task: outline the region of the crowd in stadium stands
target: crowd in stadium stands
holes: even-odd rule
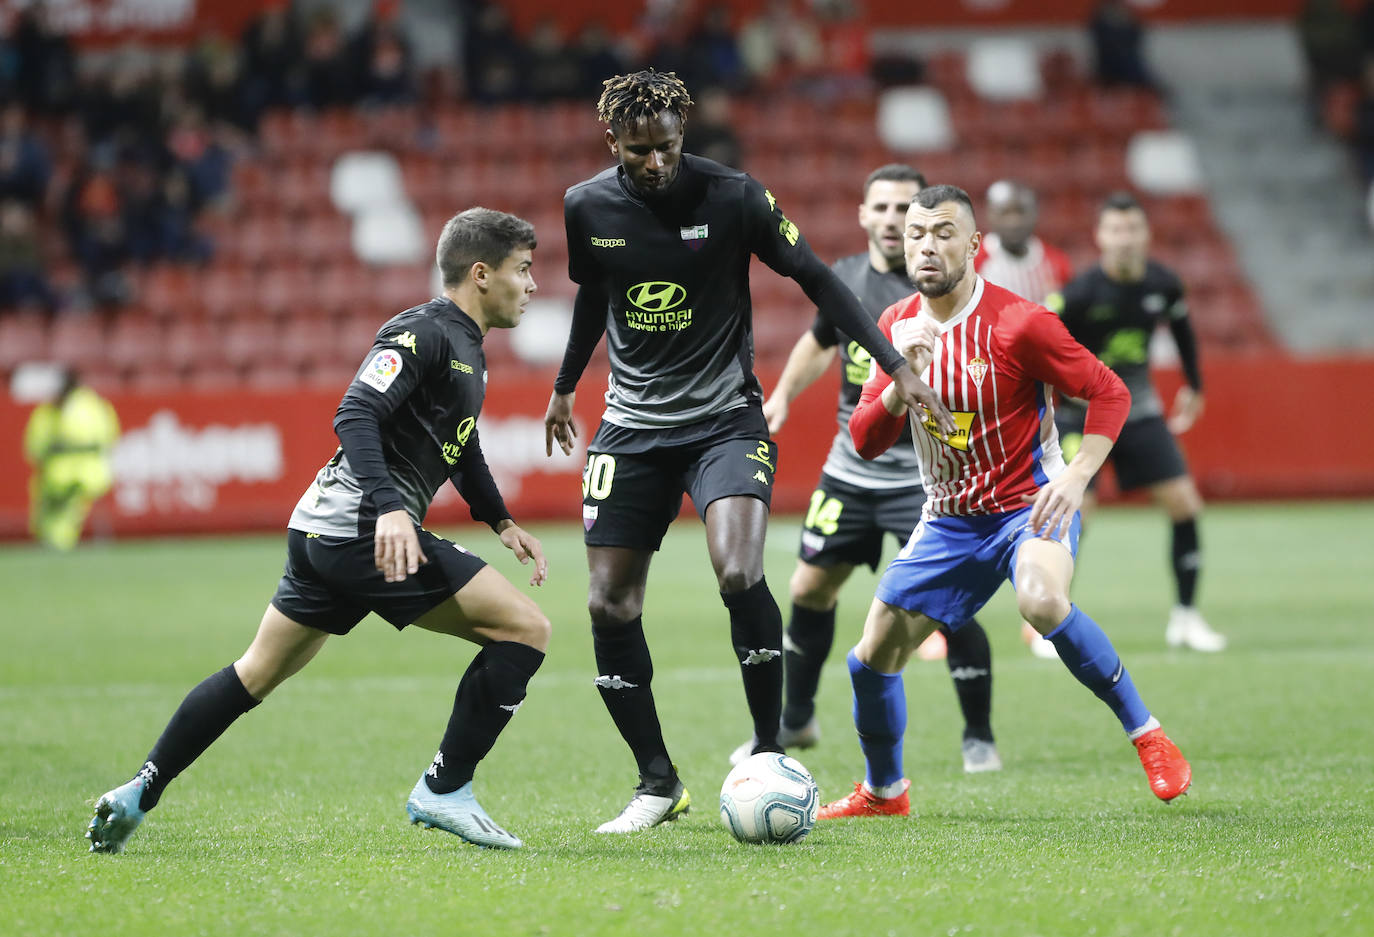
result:
[[[1367,184],[1374,186],[1374,0],[1367,0],[1357,12],[1341,0],[1307,0],[1299,16],[1298,29],[1310,76],[1314,115],[1351,143],[1360,173]]]

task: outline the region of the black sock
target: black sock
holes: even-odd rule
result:
[[[477,764],[490,750],[501,732],[525,699],[527,685],[544,660],[544,652],[518,642],[497,641],[482,648],[468,667],[457,688],[453,710],[437,754],[425,777],[427,786],[436,794],[451,793],[471,781]]]
[[[1178,604],[1188,607],[1194,606],[1198,578],[1200,573],[1201,559],[1197,520],[1193,518],[1172,524],[1171,557],[1176,585]]]
[[[782,708],[783,671],[782,648],[782,620],[780,611],[767,585],[765,577],[741,592],[720,594],[729,612],[732,644],[740,664],[746,699],[753,720],[757,751],[778,751],[777,738]]]
[[[152,749],[139,773],[147,777],[148,782],[141,796],[140,808],[146,811],[156,806],[166,786],[200,756],[239,716],[258,705],[260,701],[247,692],[232,664],[205,679],[188,693],[172,717]]]
[[[952,632],[946,625],[939,628],[947,643],[947,662],[965,724],[963,739],[975,738],[986,741],[994,741],[990,724],[992,684],[990,647],[985,631],[975,619],[971,619]]]
[[[664,742],[651,687],[653,668],[642,625],[642,618],[638,616],[624,625],[593,626],[594,651],[599,674],[595,681],[603,701],[614,723],[634,755],[642,782],[649,784],[671,781],[676,774]]]
[[[793,729],[801,728],[813,717],[815,709],[815,699],[823,666],[832,647],[835,631],[836,609],[818,610],[803,607],[793,602],[791,609],[791,619],[787,628],[787,639],[784,643],[785,701],[782,717],[782,724]]]

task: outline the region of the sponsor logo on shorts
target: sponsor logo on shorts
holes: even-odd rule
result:
[[[801,536],[801,542],[804,553],[809,556],[819,552],[824,548],[826,541],[825,537],[810,531],[803,530]]]
[[[765,485],[769,484],[768,478],[767,478],[762,470],[760,470],[754,473],[753,479]]]
[[[383,350],[376,353],[363,369],[359,379],[380,392],[386,392],[403,368],[403,361],[395,350]]]
[[[589,531],[595,523],[598,517],[599,509],[599,505],[583,505],[583,512],[584,529]]]
[[[775,466],[770,458],[770,444],[766,441],[759,441],[758,445],[754,453],[746,453],[746,458],[753,460],[762,464],[768,468],[770,472],[776,472]]]

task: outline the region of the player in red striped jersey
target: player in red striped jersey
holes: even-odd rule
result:
[[[1072,263],[1065,252],[1045,242],[1035,234],[1038,217],[1038,199],[1031,187],[1009,179],[995,181],[988,189],[985,198],[990,232],[981,240],[974,264],[975,270],[988,282],[1007,289],[1021,297],[1042,304],[1073,278]],[[1022,638],[1037,657],[1053,658],[1057,656],[1052,645],[1043,640],[1029,623],[1022,622]]]
[[[1072,278],[1073,272],[1071,261],[1065,252],[1045,242],[1034,233],[1038,219],[1038,202],[1035,192],[1024,184],[1004,179],[991,184],[986,195],[988,223],[991,230],[981,241],[974,262],[975,271],[989,282],[1036,303],[1042,303]]]
[[[879,327],[952,412],[959,428],[947,434],[922,414],[910,414],[884,374],[872,373],[849,424],[855,447],[867,459],[890,448],[910,419],[927,496],[921,524],[881,578],[859,643],[849,654],[856,727],[867,764],[866,777],[851,794],[821,808],[821,818],[909,813],[909,783],[902,772],[902,741],[907,715],[901,672],[916,647],[939,625],[968,621],[1010,577],[1021,615],[1052,642],[1070,672],[1109,706],[1135,744],[1153,793],[1167,802],[1185,792],[1191,780],[1191,768],[1142,701],[1110,640],[1095,622],[1070,602],[1068,594],[1081,525],[1079,510],[1088,482],[1104,461],[1127,415],[1130,398],[1123,382],[1070,336],[1053,312],[984,281],[971,267],[981,240],[968,194],[954,186],[934,186],[919,193],[907,212],[904,244],[908,271],[920,294],[894,304],[880,318]],[[1052,387],[1089,401],[1083,440],[1072,464],[1064,464],[1053,419]]]

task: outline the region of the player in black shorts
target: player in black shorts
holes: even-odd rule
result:
[[[1131,412],[1109,457],[1123,492],[1147,487],[1172,524],[1171,561],[1177,596],[1166,627],[1166,644],[1208,652],[1223,651],[1227,638],[1212,629],[1194,605],[1201,563],[1198,528],[1202,501],[1174,437],[1189,430],[1204,409],[1196,339],[1188,315],[1183,286],[1176,274],[1148,257],[1150,232],[1144,210],[1132,195],[1123,192],[1109,197],[1100,208],[1095,236],[1101,263],[1076,277],[1045,303],[1060,314],[1070,333],[1121,377],[1132,394]],[[1159,324],[1167,323],[1176,343],[1186,383],[1179,392],[1169,419],[1149,376],[1149,345]],[[1071,458],[1082,433],[1082,409],[1071,404],[1056,410],[1065,457]]]
[[[388,320],[343,398],[333,422],[341,446],[303,495],[289,520],[285,571],[247,652],[239,660],[203,681],[187,695],[133,779],[100,797],[87,833],[92,851],[119,852],[170,781],[201,755],[231,724],[312,659],[330,634],[345,634],[372,611],[399,629],[410,625],[467,639],[482,647],[462,677],[439,751],[410,794],[406,809],[412,822],[447,830],[470,842],[489,847],[518,848],[522,843],[491,820],[472,794],[472,774],[526,695],[526,685],[542,663],[551,625],[533,601],[475,555],[419,527],[438,488],[449,479],[469,505],[474,519],[488,523],[521,563],[535,562],[531,585],[543,584],[548,571],[540,543],[511,520],[482,455],[476,423],[485,394],[486,368],[482,342],[488,329],[515,327],[536,287],[529,271],[536,242],[532,225],[511,215],[475,207],[448,220],[435,251],[444,283],[444,294]]]
[[[838,356],[841,368],[836,432],[805,519],[796,568],[790,581],[791,613],[784,640],[784,705],[778,741],[786,748],[811,748],[821,737],[814,703],[822,669],[834,640],[838,593],[856,566],[863,563],[876,570],[888,533],[903,546],[919,522],[925,499],[919,465],[908,426],[897,443],[877,459],[865,461],[855,450],[847,425],[870,369],[870,356],[820,315],[793,347],[777,386],[762,406],[771,433],[779,431],[786,421],[791,401],[822,376]],[[865,180],[857,220],[867,235],[868,251],[837,260],[831,268],[861,300],[875,322],[888,306],[916,291],[907,275],[903,237],[907,207],[925,184],[924,177],[911,166],[892,164],[875,169]],[[972,773],[1002,768],[991,730],[991,655],[986,633],[975,619],[955,629],[942,626],[917,652],[931,659],[945,656],[965,722],[961,745],[965,770]],[[746,743],[731,753],[734,764],[748,755],[752,743]]]
[[[573,399],[578,380],[603,333],[607,335],[611,370],[603,420],[587,451],[583,512],[590,577],[589,604],[601,696],[637,762],[641,782],[626,808],[597,831],[616,834],[644,829],[682,814],[691,803],[663,740],[650,685],[652,663],[640,619],[650,558],[687,493],[705,522],[708,548],[730,624],[759,751],[777,751],[782,689],[782,626],[780,613],[764,579],[762,554],[777,453],[762,415],[760,386],[753,372],[752,324],[748,280],[751,254],[798,282],[827,318],[870,350],[907,397],[950,427],[951,417],[880,333],[850,290],[819,260],[764,186],[743,173],[680,151],[689,92],[674,74],[645,71],[609,79],[597,107],[616,166],[569,189],[564,199],[570,276],[578,285],[571,333],[546,416],[546,446],[573,450]]]

